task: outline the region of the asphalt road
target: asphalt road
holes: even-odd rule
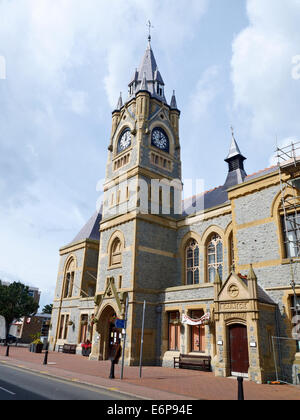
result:
[[[45,375],[28,371],[20,368],[4,365],[0,365],[0,400],[76,400],[136,400],[136,398],[114,391],[98,388],[91,386],[50,377]]]

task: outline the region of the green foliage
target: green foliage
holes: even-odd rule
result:
[[[7,330],[7,335],[9,326],[16,318],[17,320],[23,317],[30,317],[34,316],[37,312],[39,305],[29,294],[29,289],[30,288],[19,282],[15,282],[7,286],[2,285],[0,281],[0,315],[4,317],[6,322]]]
[[[31,337],[33,341],[32,340],[32,344],[42,344],[42,341],[40,340],[41,334],[39,331],[38,333],[30,335],[30,337]]]
[[[51,304],[47,305],[45,305],[42,311],[43,314],[51,314],[53,309],[53,305]]]

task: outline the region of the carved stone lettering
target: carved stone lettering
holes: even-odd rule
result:
[[[248,309],[248,305],[247,302],[236,302],[232,303],[225,303],[221,304],[221,310],[226,311],[235,311],[246,310]]]

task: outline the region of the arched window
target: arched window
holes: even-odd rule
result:
[[[231,232],[229,236],[229,271],[235,271],[235,258],[234,247],[233,232]]]
[[[300,212],[299,200],[292,197],[286,197],[285,202],[280,204],[279,211],[281,221],[282,229],[283,240],[284,244],[285,258],[300,258],[300,217],[299,210]]]
[[[72,258],[69,262],[66,268],[64,282],[63,298],[65,298],[72,297],[74,281],[75,273],[75,260]]]
[[[216,272],[217,269],[221,280],[223,276],[223,245],[221,237],[215,233],[211,235],[207,245],[207,274],[208,282],[214,283]]]
[[[199,284],[200,280],[199,275],[199,268],[200,264],[199,257],[199,246],[196,240],[193,239],[188,242],[185,252],[186,270],[186,284],[188,285]]]
[[[110,266],[112,266],[121,265],[122,261],[122,244],[119,238],[116,238],[113,242],[111,247],[110,260]]]

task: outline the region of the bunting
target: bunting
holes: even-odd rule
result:
[[[182,324],[195,326],[198,325],[202,325],[206,322],[204,321],[210,320],[210,314],[209,312],[204,315],[204,316],[199,319],[193,319],[188,316],[184,314],[182,316]]]

